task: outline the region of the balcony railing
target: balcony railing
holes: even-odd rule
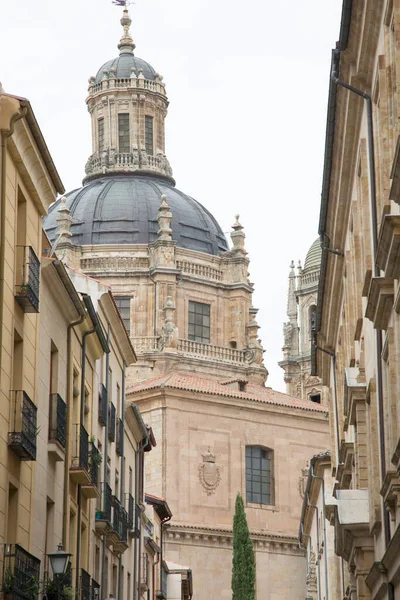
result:
[[[116,451],[119,456],[122,456],[123,452],[123,443],[124,429],[124,425],[122,419],[118,418],[117,417],[116,430]]]
[[[91,589],[90,600],[100,600],[100,584],[97,582],[92,578],[91,581]]]
[[[100,423],[104,426],[106,425],[107,419],[108,402],[107,397],[107,391],[106,387],[102,384],[100,384],[99,393],[99,402],[98,419]]]
[[[129,530],[132,530],[134,526],[134,519],[135,507],[134,500],[133,496],[129,493],[125,494],[125,505],[127,512],[128,521],[127,521]]]
[[[38,432],[37,425],[37,408],[25,391],[21,390],[10,390],[11,402],[11,419],[10,423],[11,429],[8,434],[8,447],[22,460],[36,460],[36,444]]]
[[[119,536],[120,532],[121,510],[121,504],[115,495],[113,498],[113,529]]]
[[[108,435],[109,441],[113,442],[115,441],[116,421],[116,409],[113,403],[109,401],[109,406],[108,411],[109,409],[108,418],[108,424],[109,428],[108,431]]]
[[[66,446],[66,433],[67,411],[67,406],[59,394],[54,393],[50,395],[50,416],[49,439],[51,441],[57,441],[65,450]]]
[[[96,486],[98,485],[98,478],[99,466],[102,460],[102,456],[97,447],[96,447],[92,441],[90,445],[89,458],[89,464],[91,483]]]
[[[137,504],[136,503],[135,512],[135,535],[137,538],[140,534],[141,524],[141,509],[139,505]]]
[[[28,552],[18,544],[4,544],[3,575],[2,590],[5,598],[8,595],[12,596],[13,600],[36,600],[38,596],[40,575],[40,560]]]
[[[111,524],[112,502],[112,491],[110,486],[106,483],[101,483],[101,496],[100,505],[96,513],[96,520],[102,520],[106,521]]]
[[[80,588],[80,600],[91,600],[91,578],[89,574],[83,569],[81,569]]]
[[[15,298],[25,313],[39,312],[39,299],[40,277],[40,262],[31,246],[16,246],[16,252],[17,270],[16,275]]]
[[[74,424],[73,431],[72,464],[71,462],[70,474],[75,483],[85,485],[90,484],[89,457],[89,438],[88,433],[82,424]]]

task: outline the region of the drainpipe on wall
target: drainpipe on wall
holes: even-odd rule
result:
[[[94,327],[91,329],[84,333],[82,339],[81,366],[81,379],[80,402],[80,425],[83,425],[84,421],[85,388],[86,362],[86,341],[88,336],[96,332],[96,328]],[[82,497],[81,484],[78,484],[77,489],[77,532],[76,555],[76,571],[75,588],[77,593],[79,589],[80,563],[81,543],[81,527]]]
[[[102,502],[104,502],[105,488],[107,481],[108,453],[108,434],[109,430],[108,409],[108,404],[110,381],[109,373],[110,359],[110,354],[106,353],[106,384],[107,404],[106,419],[104,439],[104,447],[103,454],[104,458],[103,471],[103,495]],[[106,566],[106,535],[103,535],[102,542],[102,554],[101,577],[101,590],[102,598],[106,598],[105,584],[106,578],[106,574],[105,570]],[[107,344],[110,345],[110,326],[108,323],[107,338]]]
[[[26,106],[21,108],[21,112],[14,114],[10,122],[10,129],[6,130],[0,130],[1,142],[1,166],[0,207],[0,219],[1,223],[0,234],[0,373],[1,375],[2,363],[3,335],[4,311],[4,295],[5,273],[5,247],[6,225],[5,213],[6,203],[6,169],[7,147],[7,141],[14,131],[14,126],[16,122],[26,116],[28,110]]]
[[[307,491],[308,503],[308,507],[313,508],[316,512],[317,517],[316,520],[316,525],[317,547],[317,553],[319,553],[320,542],[319,541],[319,510],[317,506],[312,504],[311,505],[309,493]],[[321,595],[320,566],[320,562],[318,559],[318,600],[321,600]]]
[[[311,460],[311,476],[313,479],[317,479],[321,481],[322,491],[322,504],[323,526],[323,531],[324,553],[324,558],[325,580],[325,600],[329,600],[328,572],[327,555],[326,525],[325,510],[325,481],[323,477],[318,476],[314,474],[314,465]]]
[[[374,266],[374,276],[379,278],[380,272],[376,263],[378,239],[377,224],[376,187],[374,142],[373,133],[373,124],[372,101],[371,96],[364,91],[358,89],[339,79],[334,62],[334,68],[332,69],[331,78],[334,83],[363,98],[366,102],[367,122],[367,135],[368,151],[369,173],[370,197],[370,221],[372,236],[372,246]],[[383,395],[382,358],[382,331],[377,329],[376,332],[376,359],[377,381],[377,394],[379,426],[380,458],[381,480],[381,488],[386,476],[386,461],[384,416]],[[390,542],[390,520],[388,511],[383,508],[383,513],[385,544],[387,549]],[[390,600],[390,591],[388,594]],[[336,52],[340,55],[339,51]]]
[[[339,464],[340,439],[339,428],[338,408],[337,399],[337,394],[336,371],[336,358],[335,353],[321,347],[314,343],[315,349],[325,353],[331,357],[332,363],[333,381],[334,403],[335,420],[336,454],[336,470]]]
[[[71,395],[71,384],[73,375],[72,364],[72,342],[71,338],[72,334],[72,329],[76,326],[81,324],[85,320],[86,312],[79,319],[69,324],[67,328],[67,355],[66,378],[66,391],[67,409],[66,432],[66,439],[70,441],[70,421],[72,418],[72,411],[73,403]],[[69,545],[68,529],[69,513],[69,452],[70,444],[68,444],[64,465],[64,479],[63,502],[63,518],[62,537],[63,547],[68,551]]]
[[[121,467],[120,490],[120,494],[121,502],[124,507],[125,503],[125,460],[124,449],[125,427],[125,392],[126,370],[126,365],[123,361],[122,378],[121,405],[121,415],[123,435],[120,441],[121,447]],[[118,599],[121,600],[122,598],[122,556],[121,553],[119,557],[118,570]]]

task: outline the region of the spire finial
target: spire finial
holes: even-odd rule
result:
[[[231,233],[231,237],[233,245],[233,251],[241,253],[245,256],[247,253],[244,246],[245,239],[245,235],[243,229],[243,227],[239,221],[240,215],[236,213],[235,217],[235,221],[232,227],[233,231]]]
[[[168,241],[172,240],[172,236],[171,221],[172,216],[167,202],[167,198],[164,193],[161,197],[162,202],[159,208],[157,220],[158,220],[159,229],[158,231],[159,239]]]
[[[124,54],[128,53],[132,54],[136,46],[134,42],[129,29],[132,22],[129,14],[128,7],[129,2],[125,1],[117,4],[120,6],[124,6],[123,15],[121,18],[120,22],[123,28],[123,34],[118,45],[119,51],[120,49],[120,54]]]

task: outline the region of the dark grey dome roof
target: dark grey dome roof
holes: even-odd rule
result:
[[[220,227],[212,215],[198,202],[175,188],[172,184],[155,177],[135,175],[116,175],[96,178],[82,187],[67,194],[67,206],[70,210],[73,220],[71,228],[72,242],[77,245],[86,245],[152,243],[156,241],[158,228],[157,216],[162,194],[166,195],[168,204],[172,213],[172,236],[179,247],[216,255],[228,249],[227,241]],[[44,220],[44,227],[51,241],[55,241],[57,226],[56,218],[60,204],[60,200],[53,204]]]
[[[156,72],[152,66],[142,59],[135,56],[130,52],[126,53],[123,53],[119,56],[104,63],[97,73],[95,80],[96,83],[100,83],[103,76],[103,71],[108,71],[113,67],[115,70],[115,78],[130,78],[132,68],[139,76],[139,70],[142,69],[144,78],[148,80],[155,80]]]

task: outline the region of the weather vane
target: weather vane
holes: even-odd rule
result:
[[[131,4],[133,4],[133,2],[128,0],[112,0],[112,3],[115,5],[119,6],[123,6],[127,7]]]

